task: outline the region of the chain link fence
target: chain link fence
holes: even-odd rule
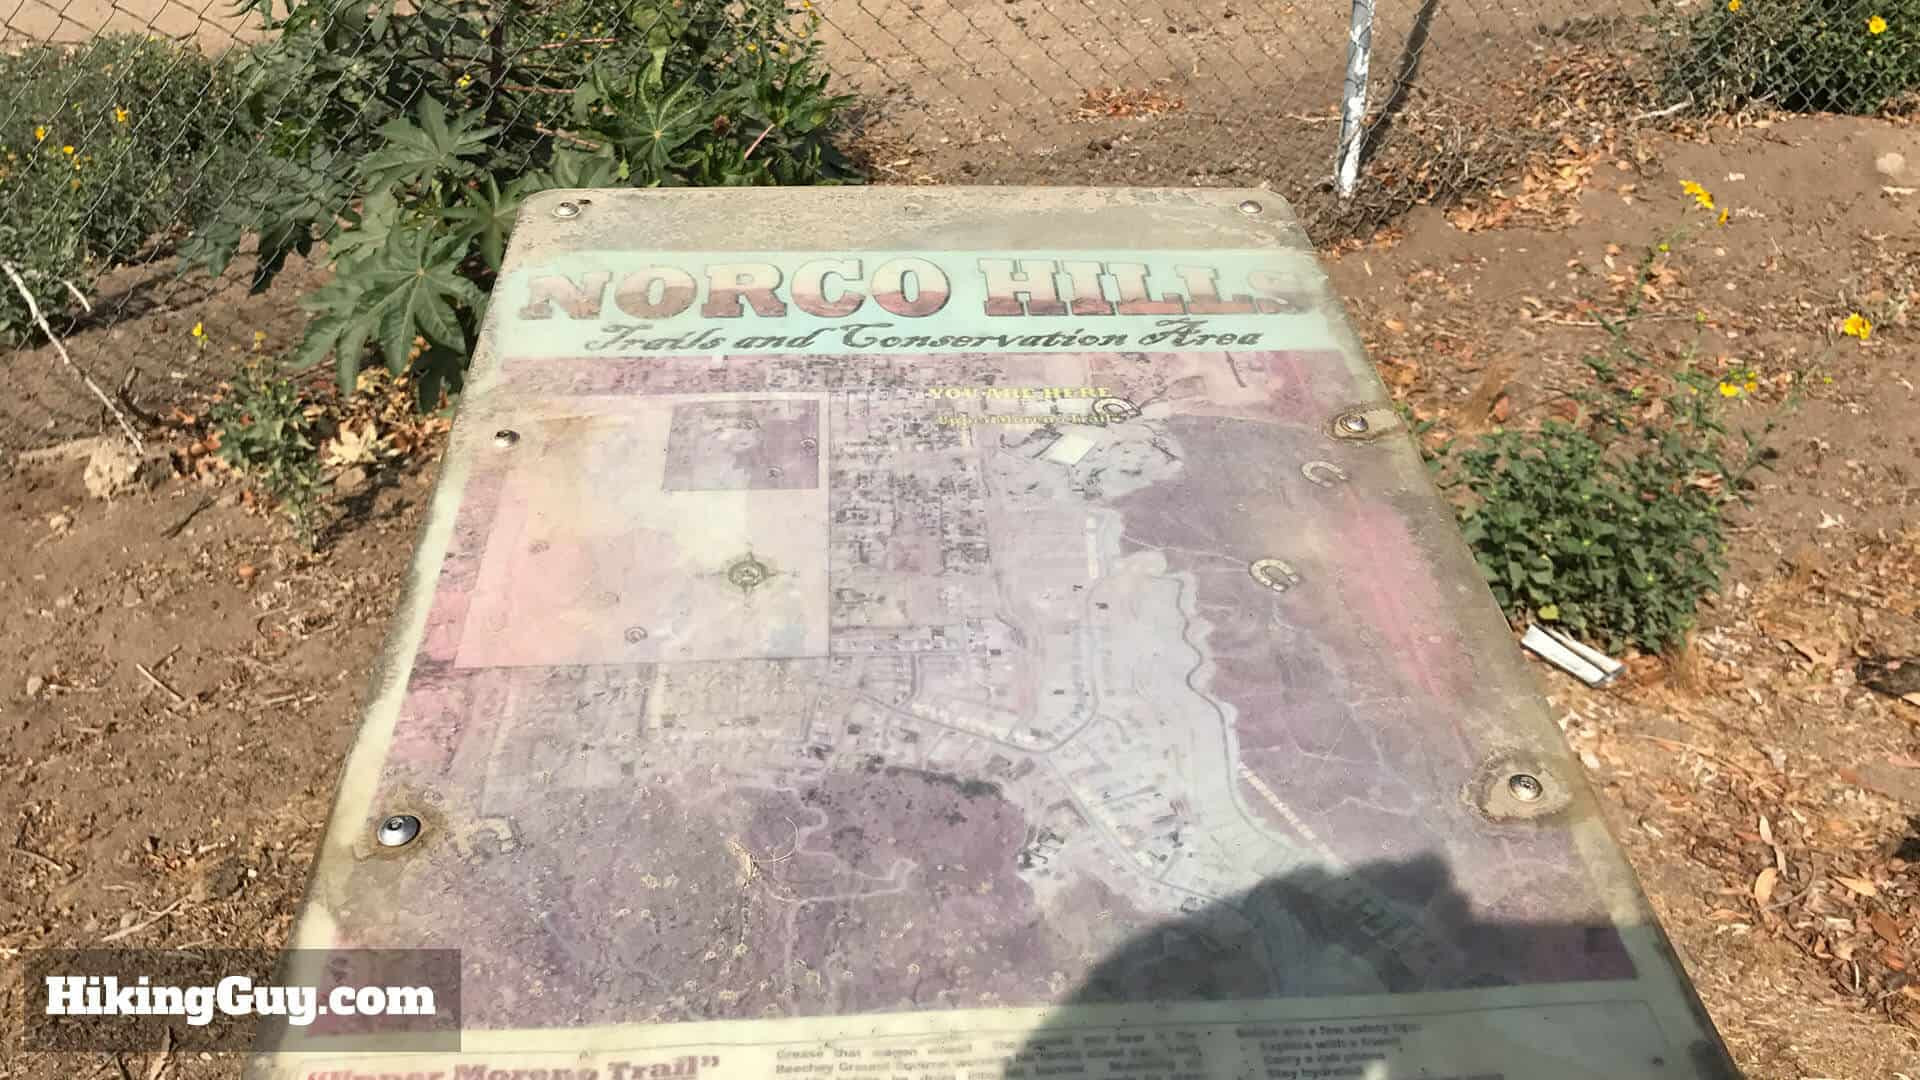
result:
[[[0,281],[0,343],[19,374],[22,350],[44,350],[49,332],[71,342],[76,360],[114,354],[112,330],[160,315],[181,325],[293,266],[292,301],[324,279],[303,257],[354,247],[375,221],[389,238],[422,213],[445,213],[442,233],[469,245],[440,299],[458,316],[463,287],[484,289],[517,193],[532,184],[813,182],[855,176],[889,184],[1264,185],[1287,197],[1319,240],[1378,225],[1409,205],[1470,193],[1556,140],[1583,146],[1612,125],[1748,103],[1861,111],[1882,107],[1920,65],[1920,0],[1352,0],[536,0],[395,2],[172,0],[0,0],[0,257],[20,280]],[[343,305],[327,345],[355,350],[410,340],[414,358],[466,335],[356,316]],[[101,390],[56,410],[52,428],[97,426],[113,393]],[[414,185],[398,210],[372,195],[379,182]],[[447,105],[439,121],[419,111],[428,99]],[[19,415],[15,431],[51,426]]]

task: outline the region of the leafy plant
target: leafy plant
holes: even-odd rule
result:
[[[216,454],[276,501],[308,548],[317,542],[321,468],[314,441],[315,425],[306,401],[294,381],[274,374],[257,364],[250,365],[237,386],[210,410],[210,419],[220,435]]]
[[[188,47],[127,35],[104,35],[78,47],[40,46],[0,54],[0,114],[8,124],[0,133],[0,258],[17,265],[51,319],[80,304],[99,272],[132,259],[155,236],[184,222],[187,198],[222,135],[214,120],[224,85],[212,63]],[[24,301],[9,283],[0,292],[0,341],[18,341],[30,333]]]
[[[1710,0],[1676,28],[1679,40],[1668,77],[1674,93],[1704,105],[1727,107],[1763,104],[1790,111],[1869,114],[1911,103],[1920,90],[1920,0]]]
[[[794,17],[780,0],[419,0],[415,3],[299,0],[277,18],[270,0],[244,0],[278,36],[235,65],[256,164],[238,199],[205,215],[183,253],[190,263],[218,273],[228,265],[249,233],[260,237],[256,288],[266,288],[288,257],[325,241],[334,277],[306,300],[315,316],[297,354],[308,363],[332,358],[344,392],[372,353],[395,374],[411,370],[422,406],[459,391],[467,357],[520,204],[531,193],[557,187],[832,183],[853,177],[826,137],[848,99],[831,94],[812,35],[817,16]]]
[[[1608,337],[1605,350],[1582,358],[1587,381],[1564,394],[1565,414],[1529,428],[1503,428],[1461,444],[1447,443],[1432,458],[1442,488],[1454,494],[1462,530],[1497,601],[1514,618],[1558,623],[1615,649],[1630,643],[1655,652],[1678,644],[1692,625],[1700,599],[1716,591],[1726,564],[1725,511],[1743,498],[1751,472],[1767,461],[1771,418],[1758,430],[1729,430],[1725,405],[1758,389],[1757,372],[1715,377],[1696,367],[1694,346],[1667,362],[1635,339],[1641,287],[1670,243],[1649,248],[1625,312],[1599,319]]]

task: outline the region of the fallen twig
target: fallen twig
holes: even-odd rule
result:
[[[87,298],[72,282],[62,279],[62,283],[70,294],[77,300],[88,314],[92,314],[93,310],[91,303]]]
[[[139,672],[150,684],[168,694],[176,704],[187,704],[187,699],[161,680],[149,669],[143,664],[135,662],[134,666]]]
[[[743,161],[751,157],[751,155],[761,142],[773,129],[775,125],[770,123],[755,139],[749,146],[744,153],[742,159]]]
[[[170,1061],[173,1048],[173,1040],[170,1027],[163,1030],[163,1043],[157,1056],[150,1065],[147,1072],[146,1080],[158,1080],[166,1069]]]
[[[542,51],[555,50],[575,46],[595,44],[617,44],[621,39],[614,37],[598,37],[546,43],[532,47],[532,51]]]
[[[1750,778],[1754,777],[1752,770],[1695,744],[1637,732],[1628,731],[1619,733],[1627,737],[1650,741],[1672,750],[1687,750],[1720,764]]]
[[[582,138],[567,132],[534,124],[533,129],[537,132],[555,138],[562,139],[582,147],[596,150],[601,148],[603,144],[599,142]]]
[[[1642,113],[1631,118],[1629,122],[1638,122],[1646,120],[1660,118],[1672,115],[1692,105],[1693,101],[1689,98],[1679,103],[1662,109]]]
[[[206,495],[181,519],[162,534],[163,538],[170,539],[178,536],[192,520],[215,503],[215,497]]]
[[[132,398],[131,387],[140,370],[137,367],[130,366],[122,383],[116,392],[116,398],[131,413],[149,427],[158,428],[164,427],[166,422],[159,417],[144,410]]]
[[[12,847],[11,851],[25,856],[64,875],[69,875],[73,872],[70,867],[50,857],[21,845],[17,844]]]
[[[138,455],[144,453],[144,444],[127,419],[110,398],[89,375],[74,362],[61,341],[55,334],[41,311],[37,301],[11,262],[0,262],[0,270],[4,270],[28,305],[29,311],[34,320],[47,336],[60,357],[82,380],[120,425]]]
[[[123,928],[100,939],[100,944],[110,943],[143,931],[158,923],[178,909],[184,901],[184,898],[176,900],[165,908],[152,914],[148,919]]]

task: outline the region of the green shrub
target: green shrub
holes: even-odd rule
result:
[[[258,287],[265,288],[288,255],[327,241],[334,278],[307,300],[315,315],[299,352],[308,361],[334,358],[344,392],[373,349],[394,373],[411,368],[424,406],[458,389],[483,304],[522,198],[551,187],[821,183],[851,178],[826,133],[848,99],[831,95],[812,34],[818,17],[790,15],[780,0],[561,0],[544,3],[483,0],[418,0],[401,8],[391,0],[299,0],[280,18],[261,0],[256,7],[276,37],[234,65],[251,148],[236,196],[202,219],[182,255],[214,272],[224,269],[249,233],[260,236]]]
[[[132,257],[157,234],[182,223],[187,192],[198,182],[210,148],[216,140],[220,80],[212,63],[188,47],[134,36],[108,34],[79,47],[43,46],[0,56],[0,240],[0,258],[17,265],[51,318],[77,304],[71,290],[87,294],[97,273]],[[28,333],[26,307],[10,282],[0,282],[0,340],[17,340]]]
[[[1771,455],[1765,444],[1771,419],[1758,431],[1729,431],[1723,410],[1758,389],[1758,372],[1709,374],[1694,367],[1692,349],[1665,363],[1633,340],[1637,303],[1615,318],[1600,318],[1609,336],[1606,351],[1582,358],[1589,381],[1565,392],[1575,420],[1550,419],[1532,428],[1502,429],[1435,452],[1433,461],[1440,486],[1454,495],[1462,531],[1499,604],[1513,618],[1559,623],[1614,650],[1629,643],[1656,652],[1678,644],[1692,625],[1700,599],[1715,592],[1726,565],[1725,510],[1742,499],[1749,475]],[[1648,250],[1634,297],[1667,245]]]
[[[1790,111],[1867,114],[1911,104],[1920,90],[1920,0],[1712,0],[1688,18],[1668,78],[1677,96],[1687,96],[1703,106],[1728,107],[1762,104]]]
[[[289,520],[300,539],[310,548],[317,542],[321,470],[314,439],[314,422],[309,415],[308,404],[296,384],[256,361],[243,371],[240,383],[211,408],[209,418],[220,436],[216,455],[272,498]]]

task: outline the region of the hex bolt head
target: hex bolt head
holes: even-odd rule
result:
[[[385,847],[401,847],[413,841],[420,834],[422,826],[420,819],[414,815],[397,814],[388,816],[381,821],[376,832],[377,843]]]
[[[1541,781],[1533,775],[1521,773],[1509,777],[1508,788],[1513,797],[1524,802],[1537,801],[1544,793],[1544,787]]]
[[[1243,214],[1250,216],[1254,216],[1260,214],[1263,209],[1262,205],[1258,202],[1253,200],[1246,200],[1238,203],[1238,210]]]
[[[520,439],[519,433],[511,429],[500,429],[494,433],[493,440],[495,446],[502,449],[507,449],[516,445]]]
[[[552,211],[553,216],[560,219],[569,219],[577,217],[582,212],[579,204],[569,201],[564,201],[557,204]]]
[[[1344,431],[1355,434],[1361,434],[1369,430],[1370,424],[1364,416],[1357,414],[1351,414],[1340,418],[1339,427]]]

